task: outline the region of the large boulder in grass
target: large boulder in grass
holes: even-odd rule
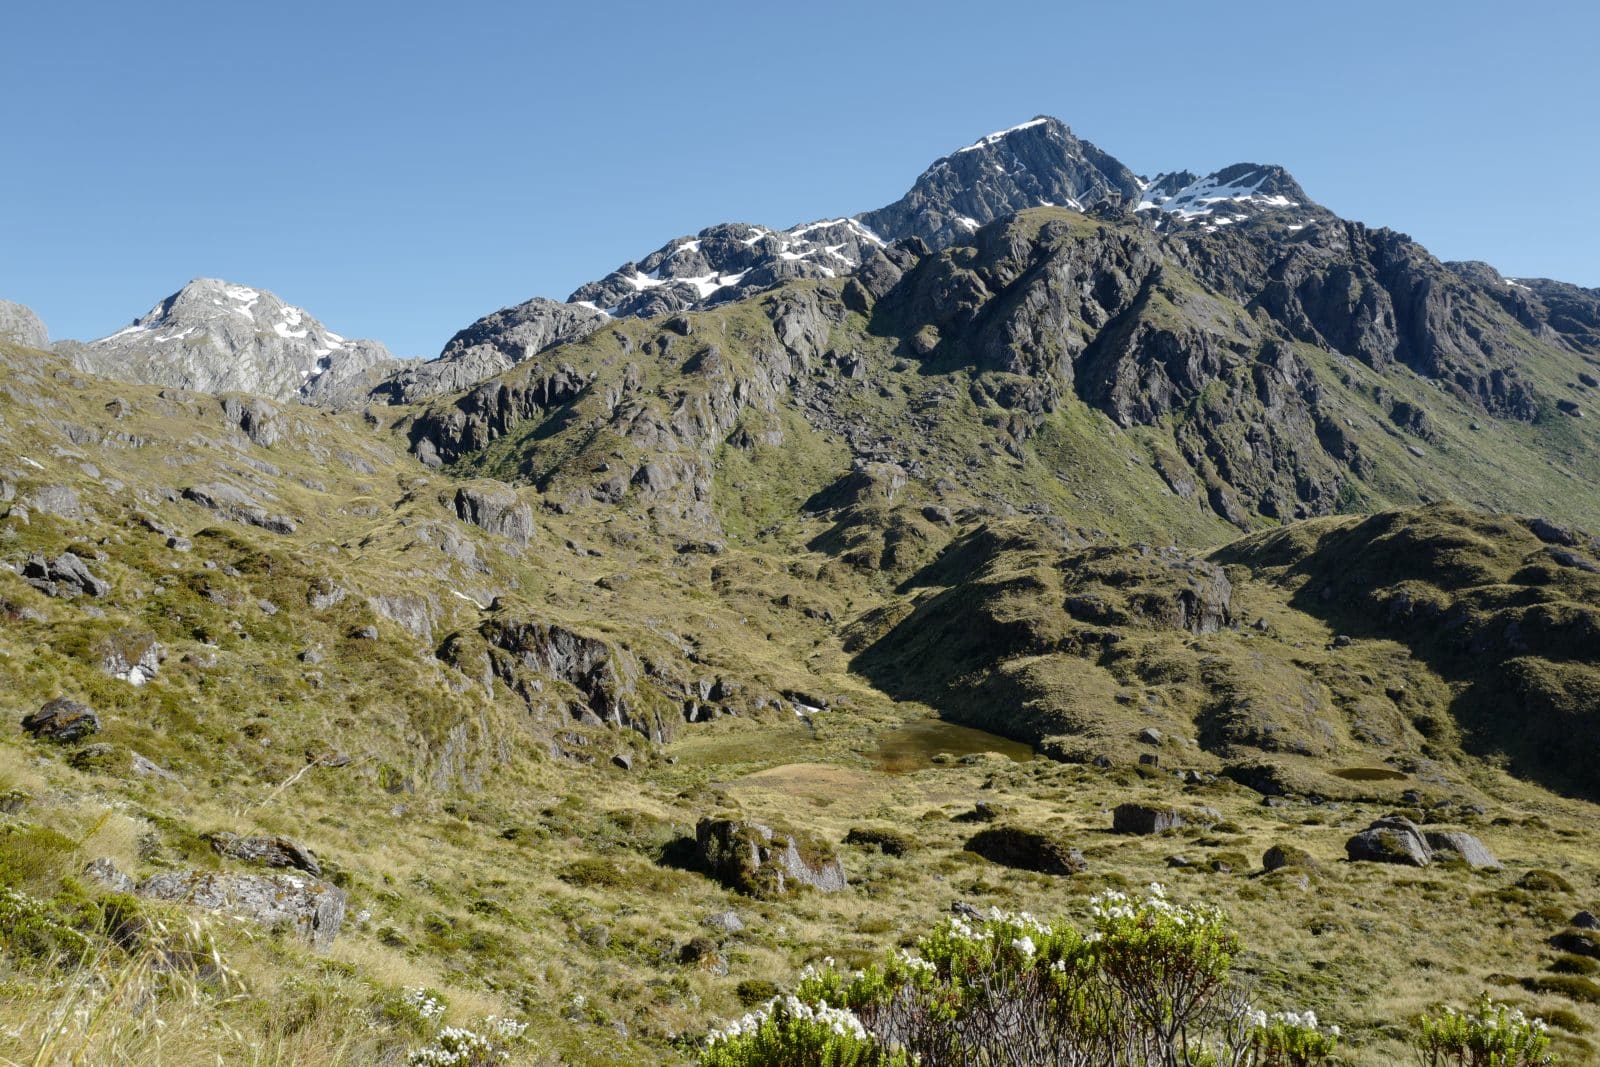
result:
[[[70,551],[51,559],[37,553],[30,554],[20,572],[24,581],[47,596],[68,599],[83,595],[97,598],[105,596],[111,589],[108,583],[92,574],[83,560]]]
[[[997,826],[980,831],[967,841],[966,849],[991,861],[1009,867],[1055,875],[1069,875],[1087,871],[1088,864],[1081,852],[1042,832],[1014,826]]]
[[[100,722],[95,712],[86,705],[66,698],[57,698],[43,705],[40,710],[24,717],[21,722],[22,728],[33,737],[60,743],[71,743],[98,732],[100,728]]]
[[[1113,812],[1113,830],[1118,833],[1133,834],[1154,834],[1182,827],[1188,824],[1185,814],[1175,807],[1126,803],[1117,806]]]
[[[701,818],[696,829],[696,852],[707,871],[728,887],[755,897],[776,898],[805,885],[826,893],[842,890],[847,884],[844,868],[832,846],[819,838],[797,831],[774,828],[729,817]]]
[[[1457,831],[1428,831],[1424,834],[1426,842],[1432,851],[1434,860],[1457,858],[1473,869],[1497,870],[1501,868],[1500,862],[1480,840],[1468,833]]]
[[[1375,821],[1366,829],[1350,838],[1346,844],[1347,857],[1352,861],[1378,862],[1419,867],[1426,867],[1432,861],[1432,850],[1422,830],[1410,820],[1401,816],[1389,816]]]
[[[180,903],[256,922],[269,927],[283,924],[317,949],[330,946],[342,923],[346,904],[345,893],[330,884],[305,875],[277,874],[240,874],[191,871],[159,873],[138,883],[135,892],[139,897]]]

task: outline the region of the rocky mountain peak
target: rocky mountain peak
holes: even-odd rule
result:
[[[322,398],[375,366],[395,362],[380,342],[347,339],[329,329],[304,310],[286,303],[271,292],[212,278],[199,278],[161,301],[126,328],[87,344],[67,343],[59,347],[79,369],[110,378],[189,388],[207,392],[244,391],[283,400]]]
[[[1188,171],[1163,173],[1143,184],[1133,210],[1146,216],[1158,228],[1199,220],[1202,228],[1212,229],[1250,218],[1265,212],[1291,210],[1305,217],[1297,221],[1308,221],[1327,212],[1308,197],[1296,180],[1281,166],[1238,162],[1200,178]]]
[[[33,311],[24,305],[0,299],[0,340],[38,349],[49,348],[48,334],[44,325]]]
[[[934,162],[899,201],[857,217],[890,239],[917,235],[936,248],[955,243],[991,220],[1031,207],[1060,206],[1083,211],[1108,197],[1132,205],[1144,186],[1126,166],[1091,143],[1075,136],[1067,125],[1052,117],[1043,116],[989,135]]]

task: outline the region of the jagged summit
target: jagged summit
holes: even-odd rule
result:
[[[194,279],[125,328],[87,344],[67,343],[58,347],[79,369],[111,378],[196,389],[208,392],[245,391],[282,400],[328,398],[343,384],[377,366],[396,362],[382,343],[349,339],[331,331],[303,309],[287,304],[271,292],[212,278]]]
[[[1057,119],[1042,115],[1020,125],[991,134],[936,161],[920,175],[907,194],[893,204],[861,214],[858,219],[890,239],[919,236],[936,249],[957,242],[991,220],[1032,207],[1061,206],[1082,211],[1107,198],[1132,205],[1143,188],[1137,176],[1113,156],[1074,135],[1068,126]]]
[[[1294,220],[1301,223],[1325,212],[1309,198],[1292,176],[1281,166],[1239,162],[1200,178],[1188,171],[1163,173],[1143,184],[1134,210],[1146,214],[1158,228],[1180,221],[1204,220],[1204,228],[1214,228],[1245,220],[1268,211],[1297,209],[1305,218]]]

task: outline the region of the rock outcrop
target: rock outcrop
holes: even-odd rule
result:
[[[111,590],[109,584],[91,573],[86,563],[73,553],[67,552],[50,559],[36,553],[30,555],[21,568],[21,578],[31,586],[48,596],[60,598],[71,598],[84,595],[94,598],[103,597]]]
[[[343,891],[323,881],[303,875],[277,874],[240,874],[191,871],[160,873],[138,882],[134,892],[141,897],[183,904],[244,919],[269,927],[284,925],[316,949],[330,947],[342,924],[347,901]]]
[[[1432,861],[1432,850],[1422,830],[1409,819],[1402,816],[1389,816],[1375,821],[1367,828],[1349,839],[1345,845],[1349,860],[1425,867]]]
[[[966,850],[1005,866],[1047,874],[1066,875],[1080,873],[1088,869],[1088,864],[1081,852],[1045,833],[1016,826],[996,826],[979,831],[966,842]]]
[[[24,305],[0,299],[0,340],[25,347],[43,350],[49,348],[48,333],[43,323],[33,311]]]
[[[826,893],[842,890],[847,884],[844,868],[831,846],[807,834],[729,818],[703,818],[696,826],[696,849],[701,862],[714,877],[735,890],[759,897],[779,897],[803,885]]]

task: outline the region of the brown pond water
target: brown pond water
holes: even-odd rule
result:
[[[883,734],[873,757],[879,769],[889,774],[906,774],[934,766],[934,757],[944,754],[956,757],[981,753],[994,753],[1020,763],[1030,760],[1035,756],[1031,746],[977,729],[935,719],[910,721]]]
[[[1405,773],[1389,768],[1343,768],[1333,770],[1329,772],[1332,776],[1351,781],[1389,781],[1406,780],[1409,776]]]

